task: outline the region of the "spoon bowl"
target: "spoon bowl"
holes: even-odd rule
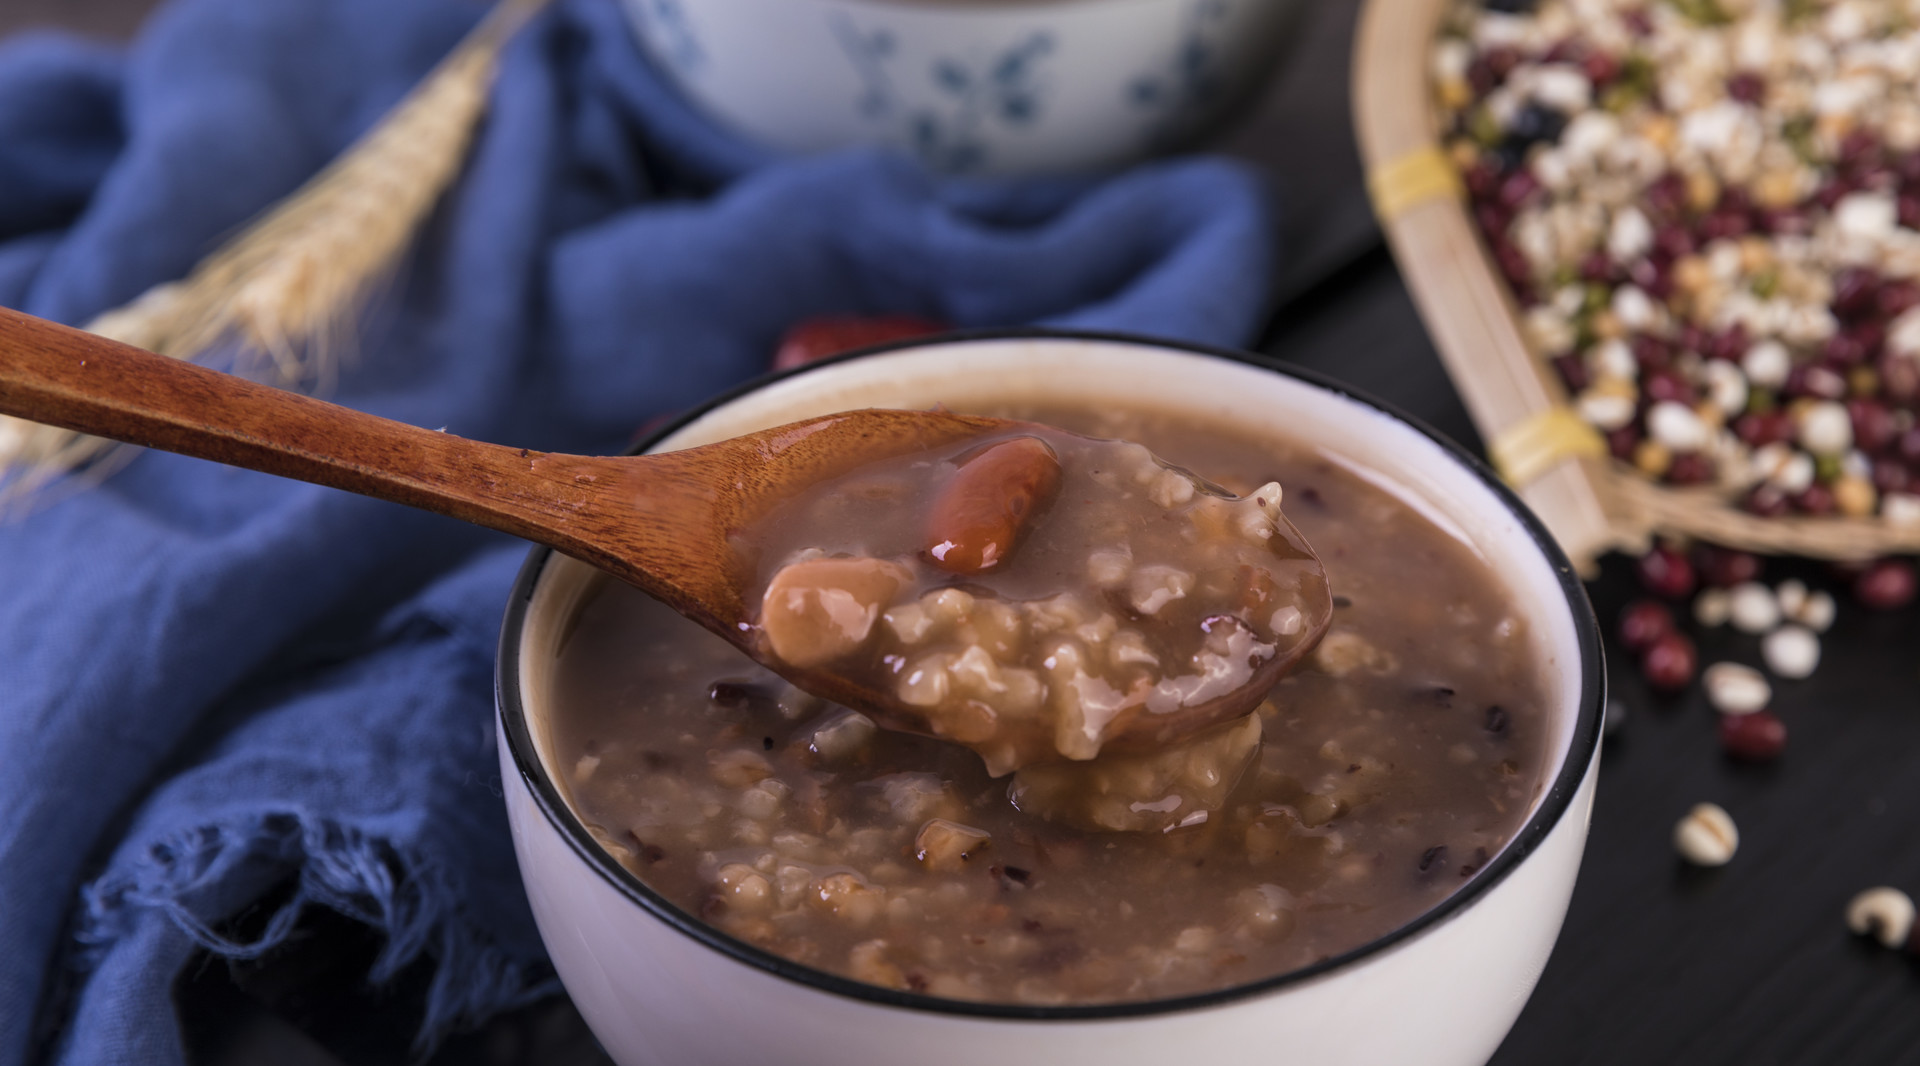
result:
[[[631,583],[817,695],[863,709],[888,728],[925,731],[925,718],[896,695],[838,667],[795,667],[771,653],[761,626],[760,590],[735,544],[796,493],[877,461],[920,454],[965,441],[1032,428],[1022,423],[935,411],[859,410],[820,416],[686,450],[642,456],[594,457],[547,453],[486,443],[398,423],[121,344],[0,307],[0,414],[350,491],[456,517],[554,548]],[[1124,751],[1166,743],[1250,712],[1282,670],[1312,647],[1308,640],[1291,655],[1272,657],[1235,688],[1165,713],[1137,716],[1116,727],[1108,740]]]

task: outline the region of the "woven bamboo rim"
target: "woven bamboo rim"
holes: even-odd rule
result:
[[[1920,551],[1920,525],[1898,525],[1876,518],[1759,517],[1743,510],[1722,489],[1663,487],[1608,456],[1597,435],[1572,413],[1564,388],[1547,363],[1530,351],[1521,328],[1519,311],[1468,214],[1460,181],[1442,150],[1429,76],[1432,39],[1453,0],[1367,0],[1356,39],[1353,78],[1354,118],[1375,212],[1439,354],[1501,473],[1545,522],[1582,574],[1593,574],[1597,557],[1609,550],[1644,551],[1655,535],[1694,539],[1761,553],[1850,561]]]

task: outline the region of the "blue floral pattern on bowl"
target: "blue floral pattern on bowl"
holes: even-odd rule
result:
[[[1215,105],[1230,88],[1226,67],[1230,9],[1227,0],[1195,0],[1183,17],[1182,37],[1163,69],[1130,79],[1126,90],[1129,103],[1144,111],[1156,113],[1153,140],[1162,142],[1177,137],[1192,120]]]
[[[895,80],[896,38],[889,28],[862,29],[851,17],[837,13],[831,20],[833,33],[859,77],[863,88],[855,106],[870,121],[894,125],[903,142],[931,167],[955,174],[987,169],[993,160],[985,135],[989,126],[1024,127],[1033,125],[1043,114],[1046,91],[1044,64],[1055,48],[1055,36],[1047,30],[1034,30],[998,52],[982,56],[942,56],[929,63],[924,82],[909,77],[906,89]]]

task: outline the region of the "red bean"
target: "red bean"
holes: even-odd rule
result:
[[[1766,87],[1765,79],[1758,74],[1750,71],[1742,71],[1729,78],[1726,84],[1727,94],[1734,99],[1748,104],[1759,104],[1764,98]]]
[[[1695,402],[1696,396],[1693,386],[1678,372],[1662,369],[1644,374],[1643,393],[1650,402],[1671,401],[1690,406]]]
[[[1622,64],[1618,58],[1609,53],[1595,49],[1588,52],[1582,61],[1582,66],[1585,74],[1594,85],[1603,86],[1613,81],[1621,72]]]
[[[1496,195],[1500,180],[1502,175],[1496,166],[1486,157],[1480,157],[1464,172],[1463,179],[1470,195],[1476,202],[1490,200]]]
[[[1888,282],[1880,289],[1876,301],[1878,313],[1888,321],[1920,304],[1920,285],[1911,280],[1902,279]],[[1903,195],[1902,200],[1912,199],[1916,206],[1916,217],[1920,219],[1920,196]],[[1903,217],[1902,224],[1908,225]]]
[[[1642,670],[1649,684],[1656,689],[1672,692],[1684,689],[1692,682],[1697,666],[1697,653],[1691,640],[1681,633],[1673,632],[1666,635],[1647,648],[1641,659]]]
[[[1836,502],[1832,490],[1825,485],[1816,482],[1790,500],[1794,509],[1801,513],[1818,517],[1832,514],[1836,508]]]
[[[1875,489],[1882,494],[1907,492],[1913,477],[1907,467],[1897,459],[1881,458],[1874,461],[1872,479]]]
[[[1503,180],[1498,192],[1499,202],[1509,209],[1516,209],[1541,189],[1540,183],[1529,170],[1522,169],[1514,172]]]
[[[1654,594],[1669,599],[1683,598],[1692,592],[1696,584],[1696,576],[1692,566],[1685,556],[1673,549],[1663,546],[1656,546],[1637,561],[1637,572],[1642,586]]]
[[[1605,252],[1597,250],[1583,256],[1579,265],[1579,275],[1584,282],[1608,282],[1614,278],[1614,268],[1611,260]]]
[[[1749,338],[1743,325],[1736,323],[1727,329],[1712,335],[1703,346],[1693,349],[1711,358],[1737,362],[1742,357],[1749,346]]]
[[[1677,223],[1661,226],[1655,231],[1653,246],[1656,253],[1670,259],[1677,259],[1692,253],[1696,247],[1693,234],[1685,227]]]
[[[1637,334],[1631,338],[1630,347],[1638,365],[1643,370],[1665,369],[1672,363],[1672,350],[1668,343],[1660,338],[1645,334]]]
[[[1697,546],[1693,554],[1696,571],[1704,582],[1713,587],[1728,588],[1741,583],[1757,580],[1763,572],[1764,564],[1760,555],[1703,543]]]
[[[1856,599],[1866,607],[1881,610],[1890,610],[1905,606],[1914,599],[1916,591],[1916,577],[1914,567],[1904,560],[1888,558],[1876,561],[1859,574],[1853,586]]]
[[[1553,358],[1552,362],[1569,390],[1576,392],[1584,391],[1590,383],[1590,375],[1585,362],[1578,354],[1568,353]]]
[[[1734,430],[1737,436],[1750,447],[1756,448],[1772,443],[1791,440],[1794,434],[1792,419],[1786,411],[1753,412],[1742,416],[1735,421]]]
[[[1742,236],[1751,230],[1751,222],[1745,211],[1716,210],[1700,221],[1698,228],[1700,240],[1705,242]]]
[[[1882,393],[1889,399],[1902,403],[1910,402],[1920,395],[1920,367],[1905,357],[1883,354],[1876,364]]]
[[[1877,454],[1885,450],[1896,441],[1899,431],[1891,410],[1883,403],[1875,400],[1856,398],[1847,401],[1846,405],[1851,421],[1855,445],[1869,454]]]
[[[1632,602],[1622,612],[1619,619],[1619,637],[1624,647],[1635,653],[1644,652],[1660,639],[1676,630],[1675,621],[1671,612],[1665,605],[1656,601],[1643,599]]]
[[[1685,452],[1673,456],[1665,475],[1667,481],[1676,485],[1695,485],[1707,483],[1714,479],[1715,471],[1713,461],[1705,455],[1698,452]]]
[[[1640,430],[1634,425],[1630,424],[1608,431],[1606,435],[1609,452],[1614,458],[1630,462],[1642,436]]]
[[[1720,741],[1725,751],[1733,758],[1745,761],[1769,761],[1778,757],[1784,749],[1787,737],[1786,725],[1775,715],[1766,709],[1746,714],[1724,714],[1719,716],[1718,731]]]
[[[1775,486],[1763,484],[1753,489],[1742,502],[1744,509],[1759,517],[1778,517],[1787,513],[1790,505],[1784,493]]]
[[[1050,447],[1035,437],[1020,437],[993,444],[965,459],[931,507],[928,517],[926,554],[936,566],[953,573],[974,574],[992,571],[1007,560],[1035,515],[1058,490],[1062,467]]]
[[[1865,361],[1868,353],[1857,336],[1848,331],[1836,332],[1822,344],[1821,357],[1831,368],[1844,369],[1857,365]]]
[[[1920,195],[1908,192],[1902,192],[1896,197],[1897,218],[1899,225],[1911,229],[1920,229]]]
[[[1877,300],[1878,278],[1874,271],[1861,267],[1848,267],[1835,272],[1833,279],[1833,295],[1831,305],[1834,312],[1843,317],[1854,317],[1872,309]]]

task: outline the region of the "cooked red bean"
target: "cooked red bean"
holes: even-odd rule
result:
[[[1036,437],[1022,437],[991,445],[963,462],[956,476],[932,505],[927,524],[927,555],[940,569],[959,574],[978,574],[996,569],[1009,558],[1035,514],[1049,503],[1059,487],[1062,466],[1051,448]]]

